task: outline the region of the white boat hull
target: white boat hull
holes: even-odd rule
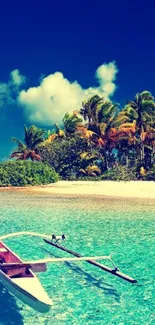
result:
[[[28,305],[37,311],[44,313],[49,311],[52,305],[52,301],[48,296],[38,279],[31,269],[27,270],[29,272],[25,272],[23,267],[23,271],[21,268],[19,274],[13,270],[9,270],[5,272],[0,268],[0,280],[10,292],[18,298],[24,303]],[[5,263],[22,263],[22,260],[13,252],[0,240],[0,259]]]
[[[10,278],[4,273],[0,270],[0,280],[10,292],[18,298],[24,303],[28,305],[37,311],[43,313],[47,312],[51,309],[52,302],[44,290],[39,281],[35,275],[34,276],[33,278],[18,278],[12,279]]]

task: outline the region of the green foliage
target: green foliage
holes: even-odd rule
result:
[[[90,124],[96,124],[98,121],[98,115],[100,108],[103,104],[103,98],[97,95],[95,95],[86,101],[82,103],[82,108],[80,109],[80,113],[87,122],[88,119],[89,126],[90,128]]]
[[[131,120],[131,122],[133,122],[133,118],[136,122],[137,128],[137,132],[140,134],[143,128],[145,131],[147,125],[153,126],[153,121],[155,118],[155,105],[154,98],[150,92],[148,91],[144,91],[140,93],[137,93],[134,99],[134,101],[128,101],[127,105],[126,105],[124,110],[128,116]]]
[[[24,130],[24,142],[23,142],[18,139],[13,137],[12,140],[14,142],[18,145],[17,146],[14,150],[11,155],[11,158],[14,158],[22,160],[30,159],[33,160],[40,160],[41,158],[36,152],[36,150],[39,144],[43,142],[44,140],[45,131],[33,125],[28,128],[25,125]]]
[[[78,125],[80,125],[82,122],[82,118],[80,117],[75,113],[72,114],[66,113],[63,119],[63,121],[65,132],[66,134],[70,134],[74,133]]]
[[[100,175],[101,175],[101,169],[96,165],[89,165],[85,168],[87,169],[80,169],[79,172],[83,175],[87,176],[96,177]]]
[[[152,168],[146,172],[146,173],[142,178],[143,180],[150,181],[155,181],[155,166],[152,167],[154,168]]]
[[[58,181],[58,174],[49,166],[48,165],[41,162],[25,161],[7,161],[9,162],[0,163],[0,186],[19,186],[36,185],[54,183]]]
[[[136,180],[136,169],[134,168],[127,168],[129,167],[119,165],[119,166],[108,171],[101,176],[101,179],[104,180],[108,180],[125,181]]]
[[[89,178],[93,179],[129,180],[142,179],[151,180],[155,179],[154,159],[155,131],[155,103],[154,98],[149,91],[144,91],[135,95],[134,101],[129,100],[122,111],[118,105],[97,95],[82,103],[82,107],[79,112],[74,110],[73,113],[66,113],[62,120],[63,124],[63,130],[56,124],[53,130],[46,132],[33,125],[28,128],[25,126],[25,134],[23,142],[15,138],[13,140],[17,146],[10,157],[19,160],[33,160],[41,161],[54,169],[59,174],[62,179],[76,180],[78,178],[86,179]],[[0,185],[5,182],[7,184],[40,184],[45,182],[49,182],[47,175],[42,176],[42,182],[37,170],[35,177],[33,175],[35,168],[33,167],[31,172],[25,171],[24,166],[19,164],[22,168],[20,177],[18,177],[19,173],[11,164],[12,172],[0,166]],[[83,119],[77,114],[81,113]]]
[[[89,160],[81,158],[81,154],[86,152],[90,153],[92,149],[91,145],[89,144],[87,140],[77,136],[75,137],[71,137],[64,139],[58,139],[58,138],[52,143],[45,147],[39,148],[39,153],[42,157],[43,161],[47,163],[56,170],[57,173],[64,179],[76,179],[77,176],[79,172],[80,168],[84,168],[89,165]]]
[[[37,146],[39,144],[44,140],[45,131],[41,129],[36,127],[36,126],[33,125],[28,128],[26,126],[24,127],[25,135],[24,141],[27,147],[28,148],[32,150],[34,150]]]

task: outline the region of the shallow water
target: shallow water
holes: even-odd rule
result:
[[[67,236],[66,247],[86,255],[108,255],[112,253],[113,259],[121,271],[137,279],[139,283],[134,285],[113,276],[84,262],[57,264],[49,264],[47,272],[38,274],[39,279],[53,301],[53,307],[48,314],[41,314],[24,305],[7,291],[0,282],[0,324],[9,325],[28,325],[32,324],[57,325],[133,325],[155,325],[155,261],[154,254],[155,202],[146,200],[119,199],[67,197],[53,196],[42,194],[7,192],[0,192],[0,207],[1,235],[12,232],[27,231],[50,234],[54,233],[59,234],[65,233]],[[68,256],[68,254],[60,251],[53,247],[46,245],[41,238],[24,236],[4,240],[22,259],[35,259],[53,256]]]

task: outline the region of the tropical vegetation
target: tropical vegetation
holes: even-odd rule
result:
[[[7,161],[9,162],[0,163],[0,186],[18,186],[37,185],[53,183],[57,182],[59,178],[58,174],[49,166],[48,165],[41,162],[36,162],[29,160],[20,160],[16,161]]]
[[[44,135],[45,131],[36,127],[36,126],[33,125],[29,128],[28,129],[25,125],[24,128],[24,142],[23,142],[16,138],[12,138],[12,141],[16,143],[17,145],[17,147],[16,147],[11,155],[11,158],[15,158],[18,160],[25,160],[30,158],[32,160],[41,160],[41,156],[36,153],[36,149],[40,142],[41,143],[42,143],[44,139]]]
[[[42,182],[42,183],[56,181],[58,176],[62,179],[93,179],[98,180],[103,179],[124,180],[135,179],[155,180],[155,103],[154,98],[149,91],[145,91],[136,94],[134,99],[127,101],[127,104],[122,108],[117,104],[96,95],[83,102],[79,111],[74,111],[71,113],[66,112],[60,125],[56,124],[49,130],[42,129],[33,125],[29,127],[24,126],[24,141],[15,138],[11,139],[17,144],[11,155],[13,161],[5,163],[6,171],[1,163],[0,170],[0,184],[4,182],[4,174],[6,175],[7,168],[11,171],[16,174],[16,180],[10,181],[9,177],[5,184],[30,184]],[[22,172],[23,178],[17,181],[17,175],[15,171],[15,164],[18,169],[22,168]],[[37,175],[33,179],[32,173],[32,168]],[[46,176],[45,169],[47,172],[47,178]]]

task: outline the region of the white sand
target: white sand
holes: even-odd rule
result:
[[[31,188],[33,191],[57,194],[76,195],[89,195],[106,196],[117,197],[140,198],[146,198],[155,199],[155,182],[151,181],[150,182],[146,181],[132,181],[126,182],[122,181],[118,182],[114,181],[96,181],[98,182],[92,181],[59,181],[59,182],[45,186],[41,186]]]

